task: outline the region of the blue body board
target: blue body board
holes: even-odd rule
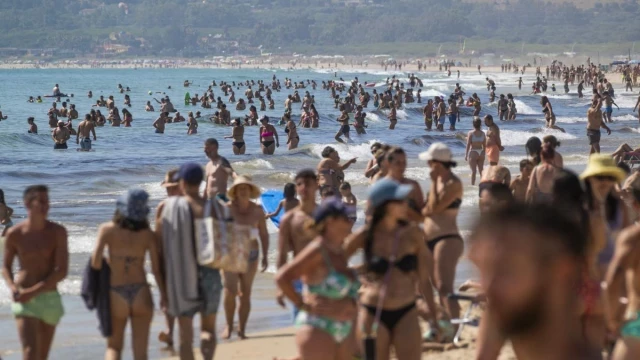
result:
[[[284,199],[283,191],[277,190],[269,190],[264,192],[261,196],[261,200],[262,206],[264,210],[267,214],[275,211],[280,201]],[[271,218],[271,220],[275,226],[279,228],[281,218],[284,214],[284,206],[277,215]]]

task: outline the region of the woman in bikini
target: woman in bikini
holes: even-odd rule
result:
[[[467,136],[467,140],[465,161],[468,161],[470,167],[472,172],[471,184],[475,186],[476,176],[478,172],[482,177],[483,168],[485,159],[486,137],[485,133],[481,130],[482,122],[480,118],[476,117],[473,121],[474,130],[470,131]]]
[[[245,154],[246,148],[245,142],[243,137],[244,133],[244,126],[243,126],[240,118],[236,118],[234,121],[234,125],[232,129],[232,134],[229,136],[225,136],[226,139],[233,139],[232,148],[234,155],[241,155]]]
[[[433,143],[428,150],[420,155],[421,160],[426,161],[430,169],[431,185],[426,204],[422,212],[424,216],[424,231],[426,235],[427,245],[434,257],[434,284],[438,292],[441,304],[446,310],[450,318],[460,318],[460,307],[457,301],[447,297],[454,292],[455,269],[464,249],[464,243],[457,226],[457,218],[462,201],[463,193],[463,184],[453,173],[451,169],[457,165],[452,158],[451,150],[444,143]],[[446,336],[447,340],[451,340],[454,330],[448,325]],[[426,334],[427,339],[433,336]]]
[[[102,115],[100,110],[96,110],[96,126],[97,126],[101,127],[105,125],[106,121],[104,115]]]
[[[308,108],[305,108],[298,125],[304,128],[311,128],[312,119],[313,115],[312,114]]]
[[[411,186],[398,183],[390,179],[381,179],[370,188],[368,200],[373,210],[370,222],[350,236],[346,241],[345,248],[348,258],[361,248],[364,254],[363,283],[360,292],[360,306],[356,331],[361,344],[365,338],[375,338],[376,359],[390,359],[391,348],[395,348],[395,355],[399,360],[420,359],[422,342],[416,304],[416,288],[422,294],[430,311],[431,323],[436,331],[439,329],[435,315],[436,311],[433,291],[431,285],[428,262],[429,254],[424,242],[424,234],[416,224],[409,222],[409,207],[406,200],[413,190]]]
[[[257,126],[258,124],[259,115],[258,115],[256,107],[253,105],[251,105],[249,111],[248,120],[249,118],[249,124],[252,126]]]
[[[148,252],[150,257],[152,270],[161,295],[161,307],[166,306],[166,295],[163,278],[160,269],[160,263],[156,237],[149,227],[147,217],[149,213],[148,194],[142,190],[131,190],[117,200],[115,213],[112,221],[101,225],[98,232],[97,244],[91,258],[91,267],[98,270],[103,266],[104,248],[108,248],[106,260],[110,268],[110,281],[111,285],[110,306],[112,334],[107,340],[107,350],[104,359],[120,359],[122,355],[126,324],[131,320],[133,359],[148,359],[148,343],[150,327],[154,312],[154,306],[150,289],[146,279],[145,258]]]
[[[268,155],[273,155],[276,147],[279,147],[279,143],[278,136],[276,129],[273,125],[269,124],[269,119],[267,116],[263,116],[260,120],[262,125],[259,130],[260,143],[262,148],[263,154]]]
[[[395,129],[395,125],[397,124],[397,112],[395,104],[392,100],[390,103],[389,101],[389,107],[390,111],[387,117],[389,117],[388,118],[390,122],[389,129],[391,130]]]
[[[550,203],[553,199],[553,184],[559,168],[554,165],[555,152],[549,144],[545,143],[542,148],[541,155],[542,162],[534,168],[531,174],[526,196],[526,203]]]
[[[556,119],[552,106],[547,96],[542,96],[540,103],[543,108],[542,110],[545,115],[545,117],[547,128],[554,129],[558,130],[565,133],[565,130],[555,125]]]
[[[123,123],[124,127],[131,127],[131,124],[133,120],[132,118],[132,114],[126,109],[123,109],[122,111],[123,119]]]
[[[348,217],[348,209],[340,200],[336,198],[324,201],[314,212],[313,221],[308,226],[315,230],[318,236],[311,242],[290,262],[281,268],[276,277],[276,281],[283,294],[300,310],[295,321],[298,326],[296,341],[300,358],[307,360],[322,360],[326,359],[349,360],[353,358],[353,349],[349,340],[355,327],[354,320],[356,316],[359,285],[358,278],[348,266],[348,256],[343,248],[343,243],[351,231],[351,223]],[[305,292],[301,294],[295,290],[294,284],[295,280],[301,280],[306,286]]]
[[[260,188],[253,183],[250,178],[239,175],[226,193],[230,201],[227,205],[231,216],[237,224],[251,227],[251,241],[248,259],[249,263],[248,270],[244,273],[236,273],[224,271],[223,275],[224,281],[224,305],[227,327],[222,336],[226,339],[230,338],[236,309],[236,298],[239,298],[238,311],[238,336],[242,339],[246,339],[245,332],[251,308],[251,299],[252,287],[258,268],[264,273],[268,267],[267,254],[269,246],[269,236],[266,224],[265,214],[261,206],[256,204],[252,201],[260,197]],[[262,256],[260,256],[260,248],[262,248]]]
[[[295,122],[289,117],[284,130],[288,137],[287,142],[289,151],[290,150],[297,148],[300,139],[298,134]]]
[[[508,93],[507,96],[508,101],[507,102],[508,111],[507,116],[507,120],[515,120],[516,118],[517,112],[517,108],[512,94]]]
[[[481,102],[479,97],[475,92],[470,99],[467,105],[469,106],[473,106],[474,108],[473,116],[475,117],[479,115],[482,108],[481,106]]]
[[[319,117],[320,117],[318,112],[316,109],[314,104],[313,104],[310,106],[312,115],[311,122],[311,127],[314,128],[318,128],[319,126]]]
[[[402,148],[398,147],[394,147],[386,152],[386,161],[388,168],[388,172],[385,178],[407,185],[411,186],[412,189],[407,199],[407,202],[409,207],[408,220],[415,222],[421,222],[423,219],[421,213],[424,206],[424,196],[421,188],[418,182],[414,180],[405,177],[405,173],[407,165],[407,159],[406,154]]]

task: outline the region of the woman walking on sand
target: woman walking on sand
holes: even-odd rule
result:
[[[420,329],[416,304],[416,287],[420,291],[430,311],[432,328],[438,333],[439,326],[436,321],[436,309],[427,261],[429,254],[424,241],[424,234],[416,224],[409,222],[409,210],[407,199],[412,190],[412,186],[401,184],[393,180],[387,178],[377,181],[370,189],[368,199],[373,209],[373,214],[369,223],[357,231],[346,240],[345,249],[347,257],[352,256],[357,250],[362,249],[364,253],[364,280],[360,293],[360,308],[358,314],[358,325],[356,329],[360,343],[373,341],[377,359],[388,359],[393,346],[396,356],[399,360],[419,359],[422,354]],[[364,348],[365,353],[371,349]]]
[[[149,331],[154,312],[154,306],[150,289],[146,279],[145,258],[148,252],[150,257],[153,274],[160,291],[160,305],[162,309],[166,304],[166,295],[163,278],[160,269],[160,263],[156,237],[149,227],[147,217],[149,213],[148,194],[142,190],[131,190],[117,201],[115,214],[111,222],[100,225],[97,244],[91,258],[92,269],[100,269],[103,264],[103,251],[107,248],[107,262],[110,267],[110,306],[112,333],[108,338],[105,359],[122,359],[126,324],[131,320],[131,327],[133,358],[137,360],[146,360],[148,356]]]
[[[434,259],[434,284],[438,292],[440,303],[446,310],[450,318],[460,318],[460,307],[457,301],[447,297],[454,292],[455,271],[458,261],[464,251],[464,242],[459,232],[457,224],[457,219],[463,196],[463,186],[461,181],[451,170],[457,165],[453,160],[451,151],[444,143],[433,143],[428,150],[420,155],[421,160],[426,161],[430,168],[431,186],[423,212],[424,217],[424,230],[427,240],[427,246],[433,255]],[[445,334],[440,334],[450,341],[454,333],[449,323]],[[427,340],[432,338],[436,334],[432,331],[424,335]]]
[[[475,118],[473,121],[474,130],[470,131],[467,136],[467,140],[465,161],[468,161],[470,167],[472,172],[471,185],[475,185],[477,173],[482,175],[485,159],[486,137],[485,133],[481,130],[482,122],[480,118]]]
[[[281,268],[276,277],[276,281],[283,294],[300,310],[295,321],[299,327],[296,334],[296,342],[301,360],[322,360],[326,359],[349,360],[353,358],[352,342],[347,341],[355,328],[354,320],[356,316],[358,292],[360,286],[357,276],[348,266],[348,256],[343,249],[343,242],[350,233],[352,224],[349,219],[348,209],[340,199],[335,198],[324,201],[314,212],[312,224],[308,225],[319,234],[294,260]],[[297,280],[302,280],[307,289],[304,296],[296,291],[293,282]]]

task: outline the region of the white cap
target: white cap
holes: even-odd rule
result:
[[[430,145],[427,151],[423,152],[419,155],[419,159],[425,161],[436,161],[446,163],[453,162],[452,153],[448,146],[446,144],[439,142]]]

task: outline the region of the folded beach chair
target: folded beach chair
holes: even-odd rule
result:
[[[627,152],[629,153],[625,153],[624,157],[622,161],[622,162],[626,164],[632,169],[637,165],[640,165],[640,153],[638,152]]]
[[[462,301],[469,301],[470,303],[462,318],[455,319],[451,319],[451,324],[459,325],[458,329],[453,339],[453,343],[458,346],[460,342],[460,337],[466,325],[478,327],[479,323],[479,318],[475,317],[472,317],[473,311],[475,309],[479,306],[482,301],[480,297],[473,295],[467,295],[456,293],[448,295],[448,298],[453,300]]]

